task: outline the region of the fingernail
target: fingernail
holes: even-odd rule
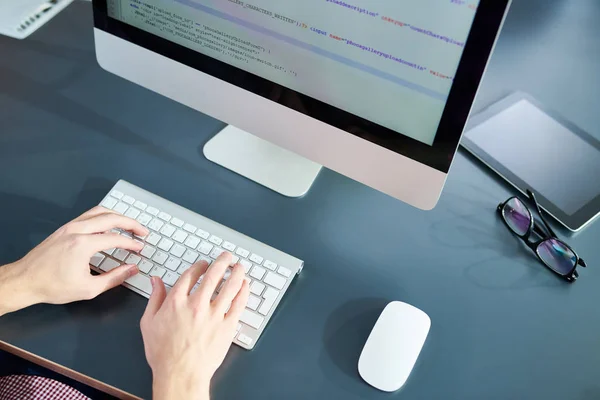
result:
[[[155,287],[155,280],[154,276],[150,278],[151,282],[151,285],[154,290]]]

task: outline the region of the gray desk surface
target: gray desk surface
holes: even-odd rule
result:
[[[430,212],[422,212],[325,169],[306,198],[288,200],[213,164],[201,157],[201,147],[223,124],[102,71],[94,60],[90,3],[76,2],[25,42],[0,37],[0,264],[20,257],[60,225],[97,203],[118,178],[123,178],[229,226],[306,260],[306,265],[254,352],[233,348],[213,381],[214,399],[315,399],[401,398],[406,399],[585,399],[600,398],[600,314],[596,305],[600,299],[600,221],[568,239],[590,265],[575,285],[565,284],[539,265],[534,256],[509,234],[495,214],[496,205],[513,193],[511,189],[462,152],[458,155],[438,207]],[[478,100],[478,109],[514,90],[523,89],[600,139],[600,40],[600,3],[596,0],[515,0]],[[151,372],[146,365],[138,323],[147,300],[119,287],[93,301],[63,306],[37,306],[0,318],[0,340],[9,343],[134,394],[151,397]],[[357,360],[363,344],[383,305],[397,298],[427,311],[434,325],[416,368],[405,388],[395,394],[382,394],[363,383],[357,373]]]

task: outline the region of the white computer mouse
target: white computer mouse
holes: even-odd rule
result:
[[[427,314],[414,306],[398,301],[393,301],[386,306],[375,324],[368,338],[360,356],[358,364],[358,370],[360,375],[368,384],[382,391],[391,392],[398,390],[405,384],[418,358],[431,326],[431,321]]]

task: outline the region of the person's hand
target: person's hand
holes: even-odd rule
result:
[[[211,297],[222,280],[225,272],[232,260],[231,254],[224,253],[208,268],[206,261],[200,261],[186,271],[167,295],[164,284],[160,278],[152,277],[153,292],[140,323],[147,360],[152,370],[154,379],[153,386],[154,399],[208,399],[210,381],[217,368],[221,365],[234,337],[239,318],[246,305],[249,294],[249,286],[245,278],[242,265],[236,264],[229,278],[215,299],[211,303]],[[190,292],[203,273],[204,276],[200,284],[191,295]]]
[[[124,265],[97,276],[91,274],[89,266],[90,259],[96,252],[111,248],[121,248],[133,251],[140,251],[144,245],[130,238],[109,231],[115,227],[143,236],[148,233],[147,229],[134,220],[101,207],[96,207],[61,227],[19,261],[7,266],[8,270],[22,285],[19,295],[22,299],[26,292],[28,296],[27,304],[20,304],[18,308],[37,303],[62,304],[78,300],[91,299],[109,289],[120,285],[124,280],[138,272],[136,265]]]

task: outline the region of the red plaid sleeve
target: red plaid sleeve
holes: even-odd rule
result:
[[[4,377],[0,377],[0,400],[92,400],[80,392],[60,382],[50,379],[38,376],[15,375]]]

